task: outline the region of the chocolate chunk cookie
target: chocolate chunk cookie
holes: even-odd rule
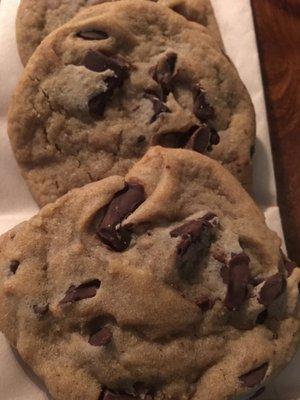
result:
[[[254,112],[249,96],[233,66],[220,50],[218,45],[205,28],[154,2],[125,0],[116,2],[106,3],[87,9],[68,23],[48,36],[39,47],[28,64],[17,88],[10,108],[9,123],[9,135],[17,161],[34,197],[41,206],[53,201],[71,189],[113,174],[125,175],[128,170],[146,151],[150,145],[185,148],[206,154],[222,163],[246,186],[250,183],[251,169],[250,151],[254,140]]]
[[[279,238],[266,227],[263,216],[249,196],[232,176],[214,160],[188,150],[153,147],[129,172],[126,177],[114,176],[72,191],[41,210],[37,216],[6,233],[0,240],[0,328],[23,358],[45,382],[55,400],[141,399],[154,400],[188,399],[223,400],[257,390],[291,359],[299,337],[299,320],[296,315],[299,292],[300,269],[282,256]]]
[[[79,11],[87,7],[100,4],[106,1],[115,1],[113,0],[21,0],[18,10],[16,22],[16,27],[17,43],[20,56],[24,66],[36,48],[45,37],[54,30],[58,28],[75,16]],[[207,27],[211,33],[218,39],[221,45],[221,39],[216,20],[209,0],[154,0],[172,9],[185,17],[189,20],[199,23]]]

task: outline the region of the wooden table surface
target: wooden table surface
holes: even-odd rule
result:
[[[264,84],[270,130],[271,141],[278,195],[278,200],[288,252],[290,257],[300,264],[300,0],[251,0],[253,11]]]

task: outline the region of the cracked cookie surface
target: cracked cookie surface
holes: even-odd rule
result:
[[[232,176],[216,162],[202,155],[187,150],[153,147],[129,172],[126,177],[114,176],[72,191],[41,210],[37,216],[6,233],[0,240],[0,328],[22,357],[44,381],[55,400],[175,400],[224,400],[258,390],[289,361],[293,354],[299,337],[299,320],[296,313],[299,294],[300,269],[282,255],[279,238],[266,227],[263,216],[249,196]]]
[[[153,144],[168,147],[183,147],[207,154],[227,167],[245,186],[249,185],[251,173],[251,151],[254,139],[254,114],[249,96],[234,68],[204,27],[189,21],[167,8],[149,1],[124,1],[104,3],[84,11],[70,22],[47,37],[39,47],[28,64],[17,88],[10,108],[8,132],[17,161],[33,195],[40,206],[52,201],[71,189],[113,174],[125,175],[128,170],[146,151]]]
[[[103,3],[107,0],[21,0],[18,10],[16,22],[16,34],[19,54],[24,65],[26,64],[36,48],[47,35],[67,22],[84,8]],[[222,45],[217,23],[209,0],[157,0],[160,4],[165,5],[192,21],[199,23],[207,27],[212,35],[216,37]]]

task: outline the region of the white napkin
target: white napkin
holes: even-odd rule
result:
[[[276,200],[276,191],[263,91],[258,55],[255,38],[251,9],[249,0],[212,0],[215,11],[221,30],[226,50],[236,66],[250,93],[255,106],[257,121],[257,139],[256,154],[254,158],[254,185],[253,196],[265,213],[268,225],[282,237],[281,223]],[[14,23],[18,0],[2,0],[0,4],[0,233],[4,232],[16,224],[31,217],[38,209],[20,175],[10,147],[6,132],[6,116],[8,103],[22,69],[17,53],[14,29]],[[48,398],[42,384],[31,372],[11,349],[2,335],[0,335],[0,400],[44,400]],[[297,365],[300,369],[300,352],[295,359],[266,392],[260,399],[265,400],[300,400],[300,381],[298,377]]]

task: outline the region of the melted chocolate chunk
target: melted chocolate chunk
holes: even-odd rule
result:
[[[205,232],[211,231],[214,226],[212,222],[216,217],[216,215],[212,213],[208,213],[203,217],[197,220],[192,220],[176,228],[170,232],[170,236],[175,238],[180,236],[181,240],[177,246],[177,254],[182,257],[187,251],[192,244],[201,241]]]
[[[260,384],[263,379],[264,379],[268,369],[268,361],[257,368],[252,370],[245,374],[239,377],[239,378],[243,383],[246,386],[250,388],[254,387],[259,384]]]
[[[185,148],[193,150],[203,154],[204,153],[206,152],[210,144],[210,136],[211,132],[208,126],[204,125],[193,132],[190,138],[187,143],[186,142]]]
[[[45,304],[47,305],[33,305],[33,310],[36,315],[40,318],[44,316],[44,315],[48,313],[49,309],[49,304]]]
[[[172,89],[172,80],[174,75],[177,58],[177,54],[173,52],[168,52],[159,60],[157,64],[154,72],[153,77],[160,85],[162,89],[164,96],[168,95]]]
[[[16,260],[12,260],[10,263],[9,267],[11,272],[14,274],[16,273],[18,268],[20,264],[20,262]]]
[[[88,102],[88,106],[90,115],[95,117],[96,118],[97,118],[103,115],[104,111],[105,111],[106,105],[111,95],[107,92],[103,92],[103,93],[98,94],[90,98]]]
[[[222,265],[221,269],[220,270],[220,275],[222,279],[224,284],[228,285],[229,283],[229,269],[226,265]]]
[[[94,297],[96,295],[97,291],[99,288],[101,283],[99,280],[95,279],[95,280],[90,281],[80,285],[80,286],[76,287],[73,285],[68,289],[65,296],[60,302],[61,306],[62,305],[69,303],[73,303],[82,300]]]
[[[205,91],[203,89],[200,85],[196,85],[195,87],[194,102],[194,106],[193,111],[196,116],[201,122],[205,123],[215,118],[215,113],[214,108],[210,105],[206,99]]]
[[[207,296],[201,296],[195,300],[196,305],[201,309],[203,313],[208,311],[214,307],[215,301]]]
[[[206,125],[200,126],[194,126],[185,132],[169,132],[155,135],[152,141],[152,145],[159,145],[163,147],[174,148],[184,148],[193,150],[203,154],[204,153],[211,150],[212,142],[211,140],[212,136],[212,130]]]
[[[249,266],[250,260],[248,256],[244,253],[240,253],[232,256],[231,260],[229,261],[228,272],[228,284],[227,293],[225,301],[226,306],[229,310],[234,311],[238,310],[239,308],[247,298],[248,290],[247,286],[249,282],[250,278],[250,271]]]
[[[152,102],[153,106],[154,115],[152,116],[150,120],[150,124],[156,121],[160,114],[163,113],[170,113],[170,111],[169,109],[159,98],[152,94],[146,93],[145,93],[144,97],[148,99]]]
[[[293,272],[295,268],[298,268],[297,264],[290,260],[284,255],[283,256],[283,263],[285,268],[287,272],[287,276],[290,277]]]
[[[220,141],[220,137],[218,133],[214,128],[210,128],[210,146],[208,147],[208,151],[210,151],[212,150],[212,146],[215,145],[219,144]]]
[[[110,390],[106,389],[104,390],[103,390],[100,396],[99,400],[130,400],[137,399],[137,397],[129,394],[116,393]]]
[[[108,38],[109,36],[106,32],[98,30],[86,30],[82,31],[79,31],[76,35],[76,36],[86,40],[104,40]]]
[[[112,338],[112,333],[108,328],[104,327],[98,331],[92,334],[89,339],[89,344],[90,344],[94,346],[99,346],[99,347],[108,345],[111,342]]]
[[[82,61],[82,65],[83,65],[88,69],[95,72],[102,72],[108,69],[114,71],[114,76],[106,77],[105,80],[107,87],[105,92],[97,93],[90,98],[88,103],[89,109],[90,114],[95,117],[99,117],[103,115],[106,105],[109,100],[112,96],[113,92],[116,88],[121,87],[124,81],[128,76],[128,72],[129,70],[128,65],[123,59],[119,58],[109,57],[99,51],[89,50]]]
[[[286,280],[282,274],[278,273],[266,279],[265,282],[260,291],[259,297],[258,301],[266,307],[272,304],[279,296],[283,294],[286,288]]]
[[[177,243],[176,249],[177,257],[176,262],[181,278],[189,280],[194,278],[198,272],[202,261],[206,255],[214,239],[215,233],[215,228],[217,224],[217,217],[211,213],[197,220],[192,220],[175,229],[170,232],[171,237],[180,238]]]
[[[257,398],[262,394],[265,392],[265,387],[262,387],[256,391],[248,400],[252,400]]]
[[[268,310],[266,309],[263,311],[258,315],[256,320],[256,324],[264,324],[268,317]]]
[[[101,240],[112,249],[116,251],[124,251],[130,245],[131,237],[131,232],[126,228],[121,226],[122,221],[128,217],[132,213],[145,201],[145,195],[143,186],[137,183],[128,183],[123,190],[117,193],[107,207],[104,217],[98,226],[97,233]]]

